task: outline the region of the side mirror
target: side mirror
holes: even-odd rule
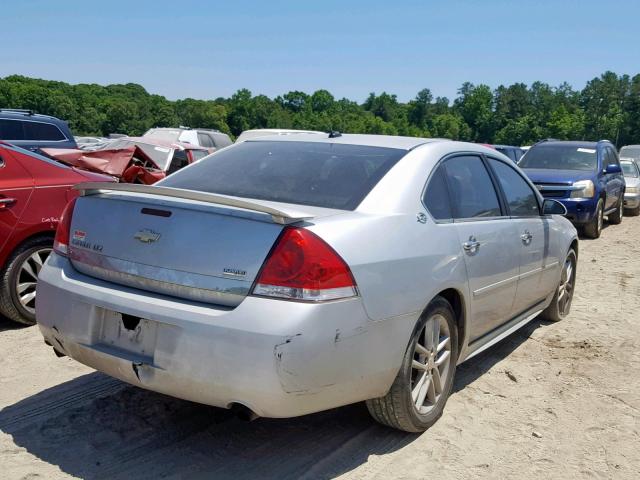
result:
[[[552,199],[545,199],[543,203],[542,210],[544,215],[566,215],[567,211],[566,207],[560,202],[556,200]]]
[[[612,174],[621,173],[622,171],[621,166],[617,164],[609,164],[605,169],[605,173],[608,174]]]

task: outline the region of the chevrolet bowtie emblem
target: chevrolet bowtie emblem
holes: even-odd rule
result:
[[[143,243],[152,243],[158,241],[161,236],[161,234],[150,229],[144,229],[137,232],[133,237]]]

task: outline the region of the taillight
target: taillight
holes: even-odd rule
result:
[[[275,247],[271,252],[258,275],[252,293],[255,295],[307,301],[324,301],[357,296],[357,290],[355,282],[349,268],[342,258],[326,243],[311,231],[302,228],[286,227],[280,236]]]
[[[65,207],[57,227],[53,248],[56,253],[65,256],[69,256],[69,249],[70,235],[71,221],[75,204],[77,198],[73,198]]]

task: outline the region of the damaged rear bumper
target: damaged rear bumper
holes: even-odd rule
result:
[[[58,351],[107,374],[138,386],[188,400],[225,408],[238,404],[244,405],[260,416],[275,417],[291,417],[328,409],[383,395],[387,392],[399,369],[409,336],[418,317],[417,313],[374,322],[368,318],[359,298],[316,304],[248,297],[238,306],[232,309],[185,301],[116,285],[86,276],[74,270],[66,258],[52,254],[39,276],[37,320],[44,338]]]

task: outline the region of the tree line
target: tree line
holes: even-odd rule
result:
[[[186,99],[171,101],[162,96],[148,93],[142,86],[132,83],[103,86],[95,84],[71,84],[16,75],[0,78],[0,108],[21,108],[58,117],[67,121],[75,135],[105,135],[112,133],[139,135],[151,127],[187,125],[191,127],[214,128],[234,136],[250,128],[283,128],[448,138],[484,143],[524,145],[546,138],[585,140],[609,139],[618,146],[640,142],[640,73],[632,77],[608,71],[591,80],[579,91],[566,83],[556,86],[537,81],[530,85],[518,83],[493,89],[483,84],[463,83],[453,101],[444,97],[435,97],[427,87],[416,94],[415,98],[405,103],[398,101],[397,96],[386,92],[370,94],[362,104],[345,98],[337,99],[327,90],[319,90],[310,94],[295,90],[271,99],[242,88],[230,97],[207,100]]]

